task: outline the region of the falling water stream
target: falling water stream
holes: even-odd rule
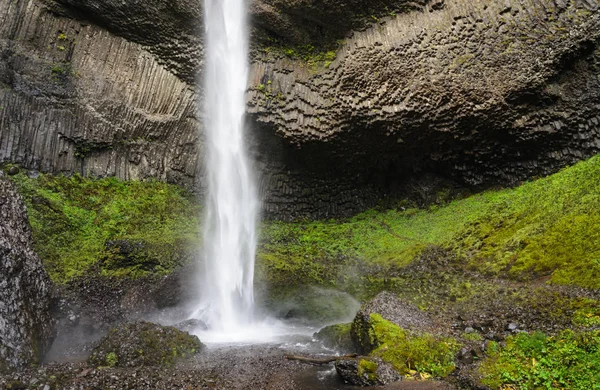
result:
[[[200,279],[201,287],[199,304],[195,308],[192,318],[201,320],[208,328],[194,331],[207,344],[239,343],[259,343],[284,342],[296,345],[308,341],[315,329],[304,325],[297,326],[266,316],[258,318],[254,305],[253,287],[256,244],[256,226],[259,210],[257,191],[244,136],[245,94],[249,71],[248,59],[249,33],[246,22],[246,0],[205,0],[205,34],[204,123],[206,144],[207,192],[204,231],[203,267]]]
[[[248,327],[253,321],[253,280],[256,238],[255,228],[259,207],[254,180],[244,140],[245,93],[248,75],[248,32],[246,24],[246,9],[244,0],[205,0],[205,104],[204,121],[206,136],[208,193],[207,194],[203,257],[205,261],[202,284],[202,296],[198,316],[210,327],[211,331],[233,334]]]

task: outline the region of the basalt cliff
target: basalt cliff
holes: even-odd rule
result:
[[[254,0],[250,5],[253,30],[251,74],[247,91],[248,132],[267,215],[284,218],[340,216],[368,208],[383,198],[407,192],[417,178],[441,178],[471,189],[511,184],[545,174],[600,152],[600,48],[600,13],[595,0],[326,0]],[[153,177],[193,188],[203,188],[202,95],[195,81],[202,78],[202,3],[195,0],[151,1],[81,0],[0,0],[0,162],[17,164],[31,170],[138,179]]]

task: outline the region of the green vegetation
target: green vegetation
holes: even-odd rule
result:
[[[377,356],[389,363],[399,372],[403,374],[409,374],[412,370],[425,374],[429,374],[435,377],[446,377],[455,369],[454,356],[459,346],[455,340],[448,338],[437,337],[427,333],[418,335],[410,333],[396,325],[384,319],[379,314],[371,314],[371,336],[375,341],[374,345],[379,345],[370,355]]]
[[[339,282],[335,273],[335,266],[344,267],[355,260],[365,266],[398,267],[407,265],[429,245],[435,245],[452,251],[467,268],[492,276],[503,276],[521,280],[547,277],[551,283],[578,286],[595,289],[600,288],[600,155],[548,177],[527,183],[517,188],[498,191],[490,191],[443,205],[434,205],[427,209],[401,208],[384,211],[370,210],[347,220],[337,221],[272,222],[263,226],[260,260],[272,273],[291,274],[300,282],[334,285]]]
[[[483,341],[484,339],[482,335],[476,332],[472,332],[468,333],[464,333],[462,337],[466,340],[470,341],[479,342]]]
[[[121,276],[136,277],[166,273],[182,263],[193,250],[198,236],[198,222],[199,208],[189,194],[174,186],[155,181],[137,182],[126,182],[111,178],[93,180],[74,175],[70,177],[45,175],[32,179],[21,173],[12,177],[25,200],[34,238],[34,245],[53,281],[63,283],[88,271],[93,271],[106,276]]]
[[[118,357],[115,352],[111,352],[106,355],[106,363],[108,367],[115,367],[118,363]]]
[[[589,299],[583,298],[578,300],[576,310],[573,316],[573,324],[578,326],[587,327],[600,326],[600,302]]]
[[[496,344],[491,344],[489,357],[485,360],[480,369],[483,376],[483,383],[495,389],[519,389],[524,390],[547,389],[562,389],[581,390],[600,389],[600,331],[578,333],[567,330],[553,337],[549,337],[539,332],[528,334],[522,333],[507,339],[506,346],[502,348]]]
[[[263,48],[263,52],[287,57],[291,59],[304,61],[308,66],[314,70],[323,67],[328,68],[337,56],[337,48],[343,44],[343,41],[339,41],[335,43],[335,47],[329,48],[317,48],[312,45],[306,45],[294,47],[285,47],[278,45],[275,40],[274,45]]]
[[[366,376],[368,380],[373,382],[377,380],[377,373],[378,363],[365,359],[360,359],[358,366],[358,370],[357,375],[360,377]]]

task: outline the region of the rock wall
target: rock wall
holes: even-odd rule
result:
[[[598,3],[591,0],[453,0],[433,1],[293,0],[254,0],[250,7],[254,29],[254,52],[248,94],[249,140],[260,178],[265,214],[282,218],[345,216],[374,205],[378,200],[406,193],[414,177],[443,177],[468,187],[484,188],[493,185],[510,185],[534,176],[543,175],[600,151],[598,120],[600,52],[597,48],[600,30]],[[203,184],[202,145],[194,84],[201,66],[201,10],[193,0],[153,0],[143,3],[112,0],[0,0],[0,103],[0,161],[15,162],[36,170],[117,176],[128,179],[155,177],[197,189]],[[341,38],[335,60],[318,52]],[[285,54],[304,51],[308,42],[309,52],[305,57]]]
[[[597,109],[599,102],[598,62],[600,52],[597,47],[600,25],[597,2],[550,0],[519,1],[455,1],[445,1],[445,6],[398,16],[348,40],[329,66],[298,67],[298,63],[284,58],[267,58],[254,66],[249,109],[256,121],[305,151],[305,169],[326,176],[355,176],[355,183],[370,182],[378,175],[390,184],[408,175],[424,171],[438,172],[472,186],[514,183],[532,176],[546,174],[599,151],[600,145]],[[311,165],[309,153],[319,158]]]
[[[197,132],[195,93],[192,87],[184,82],[157,62],[156,58],[140,45],[115,36],[97,26],[52,14],[34,0],[0,0],[0,161],[10,161],[32,169],[55,172],[77,172],[87,175],[115,175],[125,179],[140,179],[151,176],[185,185],[192,185],[197,172],[199,142]]]
[[[4,178],[0,171],[0,372],[23,367],[33,363],[38,363],[43,355],[48,349],[54,337],[54,324],[50,314],[50,282],[39,258],[32,249],[32,238],[23,201],[12,184]]]

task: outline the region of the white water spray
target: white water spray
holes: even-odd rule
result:
[[[206,322],[212,332],[224,334],[234,334],[247,327],[252,321],[254,301],[253,285],[256,239],[255,228],[259,206],[255,185],[244,142],[245,93],[248,75],[248,33],[246,23],[246,8],[244,0],[205,0],[205,27],[206,31],[205,48],[205,122],[208,184],[204,240],[204,256],[205,266],[202,278],[202,294],[200,307],[194,316]]]

